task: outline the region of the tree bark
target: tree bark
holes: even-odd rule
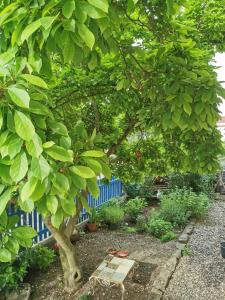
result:
[[[57,242],[59,246],[59,250],[61,263],[64,277],[64,281],[65,289],[67,292],[71,292],[76,290],[80,288],[81,281],[82,277],[81,272],[76,253],[74,245],[71,243],[70,238],[71,234],[67,229],[66,233],[66,228],[63,226],[59,229],[54,228],[51,222],[50,218],[45,218],[44,223],[45,221],[45,224],[51,232],[53,236]]]

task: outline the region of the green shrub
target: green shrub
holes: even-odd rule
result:
[[[43,246],[37,246],[30,249],[28,249],[21,254],[21,257],[25,257],[23,259],[27,260],[30,268],[33,269],[44,271],[54,262],[56,256],[53,250]]]
[[[163,242],[167,242],[176,238],[176,234],[172,231],[169,231],[167,232],[163,235],[160,237],[160,240]]]
[[[158,214],[153,215],[155,216],[150,217],[150,218],[148,221],[148,232],[155,236],[155,237],[160,238],[164,235],[170,231],[172,231],[173,227],[171,223],[162,219]]]
[[[145,217],[146,216],[140,215],[137,218],[136,224],[136,228],[137,232],[142,233],[147,231],[148,230],[147,221]]]
[[[134,227],[127,226],[123,226],[123,228],[122,228],[124,232],[129,233],[127,234],[132,234],[137,232],[137,229]]]
[[[216,176],[215,174],[209,174],[203,175],[191,173],[186,173],[188,174],[171,174],[169,177],[169,188],[172,190],[176,188],[182,189],[185,188],[190,189],[194,192],[198,194],[200,193],[204,193],[211,199],[213,198],[215,190]]]
[[[124,190],[129,198],[132,199],[137,197],[146,198],[151,198],[153,195],[153,182],[154,184],[153,178],[150,177],[145,179],[143,183],[132,183],[126,184],[123,186]]]
[[[117,207],[123,207],[125,202],[125,197],[121,196],[122,197],[116,197],[112,198],[107,202],[106,206]]]
[[[107,224],[111,229],[115,229],[121,226],[122,223],[124,218],[124,212],[122,208],[116,207],[102,207],[99,213],[100,215],[101,220]]]
[[[160,216],[165,220],[171,222],[175,226],[184,226],[188,221],[191,217],[200,218],[204,216],[207,212],[210,205],[210,200],[206,195],[202,193],[198,195],[190,190],[184,189],[176,189],[168,194],[163,196],[161,200]]]
[[[27,273],[28,265],[28,261],[25,259],[17,258],[14,262],[10,263],[0,263],[0,291],[6,292],[10,292],[12,290],[18,289],[20,285],[21,285]]]
[[[0,263],[0,291],[3,291],[5,293],[19,288],[30,269],[42,270],[46,270],[49,266],[54,261],[55,257],[54,251],[46,247],[41,246],[37,246],[30,249],[26,249],[19,253],[18,257],[12,262],[6,263]]]
[[[125,207],[125,211],[128,215],[130,219],[135,223],[138,216],[138,215],[142,213],[144,208],[148,205],[147,204],[146,200],[142,198],[137,197],[135,198],[130,200],[126,203]]]

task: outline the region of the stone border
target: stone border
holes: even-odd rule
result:
[[[195,226],[196,222],[190,222],[185,228],[179,237],[176,246],[177,249],[167,261],[159,270],[159,274],[155,280],[154,280],[151,291],[149,295],[149,300],[161,300],[172,276],[175,271],[178,264],[182,255],[182,251],[188,242],[191,234],[192,234]]]

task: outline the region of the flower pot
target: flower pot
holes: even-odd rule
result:
[[[225,242],[221,242],[220,246],[221,244],[221,254],[224,259],[225,259]]]
[[[89,232],[96,232],[97,230],[97,224],[95,223],[87,223],[87,228]]]

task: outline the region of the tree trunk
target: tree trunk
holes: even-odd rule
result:
[[[64,281],[65,289],[67,292],[71,292],[76,290],[80,288],[82,276],[81,277],[81,272],[76,253],[74,245],[71,243],[70,238],[71,232],[67,231],[65,226],[60,226],[63,228],[58,229],[54,228],[51,223],[50,218],[46,218],[44,221],[46,225],[51,232],[54,238],[55,239],[59,246],[59,250],[61,263],[64,277]]]

